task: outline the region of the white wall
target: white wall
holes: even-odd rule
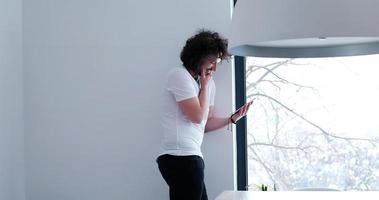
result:
[[[21,200],[25,199],[24,184],[23,130],[22,109],[22,32],[22,0],[0,0],[0,200]]]
[[[179,53],[186,39],[199,28],[206,27],[226,35],[230,21],[230,0],[152,1],[114,0],[24,0],[24,33],[24,80],[26,187],[27,200],[46,200],[149,199],[168,199],[168,190],[158,171],[155,161],[161,137],[159,119],[162,84],[167,70],[180,65]],[[232,137],[225,129],[206,136],[203,146],[206,164],[206,175],[207,189],[211,200],[224,189],[233,189],[233,156]],[[217,89],[216,114],[226,114],[231,112],[232,96],[232,79],[230,64],[219,68],[216,78]]]

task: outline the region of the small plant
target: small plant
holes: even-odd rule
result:
[[[261,189],[261,191],[267,191],[268,187],[269,186],[264,186],[266,185],[262,184]]]
[[[256,185],[258,191],[268,191],[268,186],[263,184],[261,185]]]
[[[268,185],[262,184],[260,185],[256,185],[256,186],[259,192],[260,191],[268,191],[269,187]],[[272,186],[273,191],[277,191],[277,188],[275,183],[273,187]]]

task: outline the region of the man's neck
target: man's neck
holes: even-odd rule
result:
[[[197,80],[199,76],[199,75],[191,70],[189,70],[189,72],[194,79]]]

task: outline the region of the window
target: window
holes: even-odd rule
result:
[[[239,165],[246,165],[246,169],[239,167],[239,184],[239,189],[244,189],[242,183],[250,190],[259,190],[262,184],[267,185],[269,190],[293,190],[307,188],[329,188],[341,190],[379,190],[379,125],[378,121],[379,109],[379,55],[330,58],[290,59],[256,58],[257,57],[236,58],[236,81],[243,80],[245,89],[236,88],[236,94],[239,99],[245,98],[247,102],[255,97],[255,101],[245,121],[238,125],[237,130],[240,143],[246,142],[246,145],[237,144],[239,148],[243,147],[246,154],[241,156],[241,149],[238,153]],[[243,74],[237,70],[240,66],[245,65]],[[245,170],[245,177],[241,177]]]

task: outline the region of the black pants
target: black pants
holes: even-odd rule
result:
[[[169,192],[170,200],[208,200],[205,186],[204,181],[204,163],[203,159],[199,156],[175,156],[166,154],[158,157],[157,162],[161,173],[164,179],[169,187]]]

